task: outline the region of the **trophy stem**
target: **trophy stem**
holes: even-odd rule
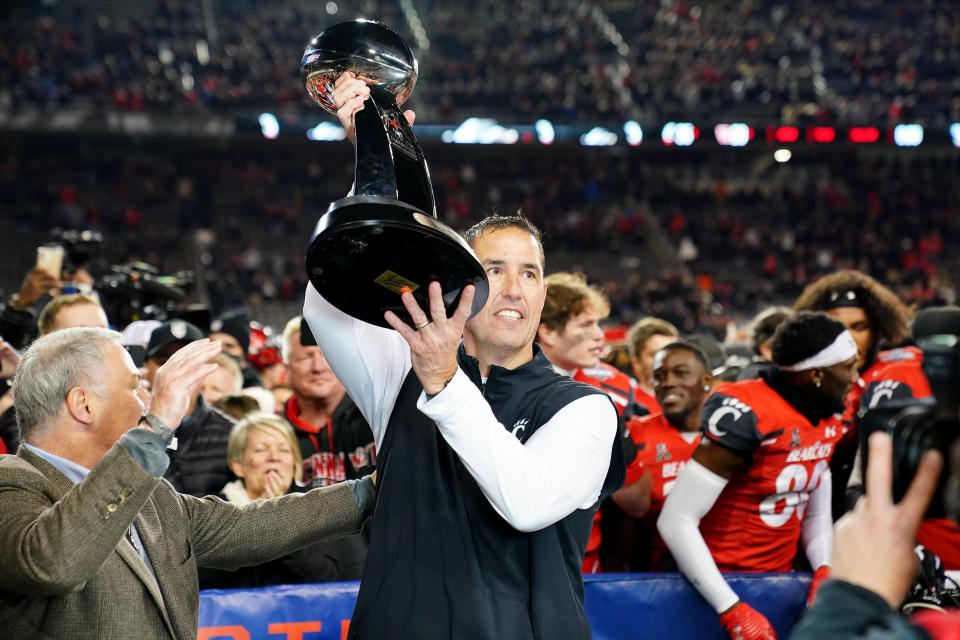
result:
[[[370,100],[354,115],[356,140],[355,195],[369,195],[393,198],[398,198],[397,181],[391,146],[384,125],[380,109],[375,100]]]

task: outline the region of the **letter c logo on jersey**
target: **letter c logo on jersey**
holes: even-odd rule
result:
[[[529,421],[525,418],[524,418],[517,421],[514,425],[512,429],[512,433],[518,440],[522,438],[524,434],[523,434]]]
[[[873,390],[873,394],[870,399],[868,408],[871,409],[875,408],[884,402],[889,401],[894,399],[895,394],[900,386],[899,382],[892,380],[882,380]]]
[[[721,406],[713,412],[708,420],[708,431],[714,436],[719,438],[725,436],[727,432],[719,428],[719,424],[722,419],[729,415],[733,416],[733,421],[739,420],[745,413],[749,413],[752,409],[735,398],[727,397],[722,402]]]

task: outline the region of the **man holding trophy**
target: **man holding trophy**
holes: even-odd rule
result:
[[[357,147],[355,194],[333,203],[317,227],[306,261],[310,278],[304,310],[306,320],[336,374],[371,425],[378,445],[379,493],[370,547],[349,638],[589,638],[580,566],[598,499],[621,486],[625,470],[614,405],[604,393],[556,374],[534,341],[545,297],[544,258],[539,231],[522,216],[491,216],[469,229],[465,241],[435,218],[428,171],[410,125],[413,113],[400,114],[399,105],[409,96],[417,76],[417,62],[401,38],[378,22],[356,21],[333,26],[312,40],[301,66],[309,93],[338,118]]]

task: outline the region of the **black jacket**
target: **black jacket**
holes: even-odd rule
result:
[[[227,446],[234,421],[226,415],[207,405],[203,398],[199,397],[194,412],[182,421],[175,433],[177,448],[168,450],[170,464],[164,476],[178,492],[185,493],[199,497],[218,494],[233,477],[227,462]]]
[[[304,461],[303,490],[327,486],[350,479],[358,479],[370,474],[376,469],[376,446],[372,430],[353,401],[345,394],[331,415],[329,424],[319,429],[300,420],[296,397],[291,397],[284,407],[283,415],[293,426]],[[257,576],[248,576],[251,580],[278,579],[294,569],[304,576],[314,575],[312,579],[299,581],[317,582],[355,580],[361,578],[369,544],[369,528],[365,527],[360,533],[313,545],[294,558],[281,559]],[[328,432],[328,426],[332,426],[332,433]]]
[[[469,638],[473,640],[589,639],[590,629],[583,606],[584,592],[581,565],[595,509],[579,509],[552,525],[535,532],[520,532],[499,515],[432,421],[415,406],[423,388],[411,370],[401,388],[378,454],[380,484],[369,553],[348,637],[359,640]],[[537,346],[532,361],[513,370],[494,367],[483,385],[477,361],[460,349],[459,364],[486,398],[500,423],[508,426],[527,419],[527,427],[517,433],[523,443],[571,401],[602,391],[557,374]],[[614,438],[611,459],[601,498],[622,485],[625,470],[621,438]]]

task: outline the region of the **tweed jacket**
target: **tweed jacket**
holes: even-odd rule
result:
[[[199,498],[177,493],[169,483],[148,473],[122,445],[116,443],[80,484],[75,485],[50,464],[22,447],[17,455],[0,456],[0,633],[4,638],[137,639],[169,638],[179,640],[197,637],[199,599],[197,566],[231,569],[267,561],[314,542],[359,531],[362,520],[353,491],[346,484],[265,500],[241,508],[215,497]],[[150,570],[124,535],[131,522],[135,523],[154,570]]]

